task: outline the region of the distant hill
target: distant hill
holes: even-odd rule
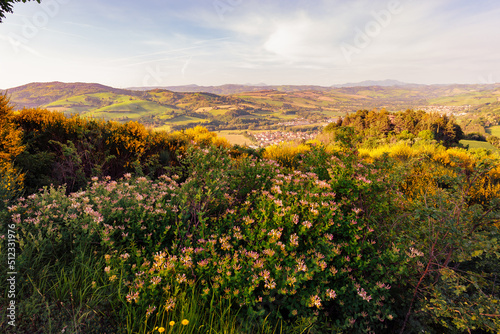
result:
[[[6,91],[10,96],[12,101],[17,108],[28,107],[38,107],[52,102],[58,100],[77,95],[107,92],[112,92],[118,94],[125,92],[124,90],[114,88],[95,83],[72,83],[50,82],[48,83],[31,83],[17,87],[8,89]]]
[[[151,89],[119,89],[95,83],[65,83],[59,82],[33,83],[6,90],[16,109],[27,107],[40,107],[63,112],[68,115],[73,114],[123,122],[131,120],[135,120],[155,128],[176,129],[202,123],[210,129],[245,129],[249,127],[255,127],[291,124],[294,119],[305,119],[316,124],[362,109],[379,109],[384,108],[390,111],[413,109],[460,114],[476,110],[486,109],[500,112],[500,84],[480,85],[414,85],[391,80],[383,81],[367,81],[351,86],[347,83],[341,87],[329,87],[301,85],[258,86],[248,85],[199,86],[195,85],[175,86]]]
[[[326,91],[332,88],[355,87],[382,86],[382,87],[401,86],[426,86],[402,82],[397,80],[388,80],[376,81],[371,81],[371,80],[354,83],[349,83],[333,85],[329,87],[313,85],[273,85],[259,84],[255,85],[249,84],[242,85],[236,84],[229,84],[217,86],[200,86],[195,84],[178,86],[164,86],[142,87],[132,87],[127,89],[133,90],[144,91],[154,89],[163,89],[178,92],[205,92],[224,95],[235,94],[265,90],[287,91],[288,92],[310,90]]]
[[[217,86],[200,86],[193,84],[194,85],[170,86],[137,87],[127,88],[131,90],[146,91],[153,89],[162,89],[177,92],[203,92],[221,95],[225,95],[238,94],[248,92],[253,92],[267,90],[287,91],[288,92],[310,90],[316,90],[325,91],[330,89],[322,86],[306,85],[247,85],[229,84]]]
[[[344,87],[356,87],[377,86],[385,86],[383,87],[392,86],[426,86],[424,85],[420,85],[407,83],[396,80],[393,80],[387,79],[385,80],[381,80],[377,81],[367,80],[355,83],[349,83],[333,85],[331,87],[339,88]]]

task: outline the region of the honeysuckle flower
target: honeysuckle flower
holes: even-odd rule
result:
[[[362,288],[357,288],[357,292],[360,297],[364,300],[369,302],[372,298],[372,296],[367,295],[367,292]]]
[[[146,317],[148,317],[156,310],[156,306],[152,306],[150,305],[147,310]]]
[[[308,221],[304,221],[303,223],[302,221],[302,225],[306,227],[306,228],[310,228],[312,227],[312,223]]]
[[[309,304],[310,307],[315,307],[319,308],[323,305],[321,305],[321,300],[319,296],[318,295],[314,295],[310,297]]]

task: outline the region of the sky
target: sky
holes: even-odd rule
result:
[[[226,84],[311,85],[327,86],[351,82],[392,79],[410,83],[428,84],[500,82],[500,1],[495,0],[193,0],[42,0],[41,4],[34,2],[14,4],[14,14],[7,13],[0,27],[0,90],[35,82],[94,82],[119,88],[185,85],[193,84],[209,86]]]

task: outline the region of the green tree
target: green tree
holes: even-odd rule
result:
[[[12,8],[14,3],[18,2],[22,2],[25,3],[32,0],[1,0],[0,1],[0,23],[1,23],[3,18],[5,18],[5,13],[13,13],[13,9]],[[39,3],[42,1],[40,0],[33,0]]]

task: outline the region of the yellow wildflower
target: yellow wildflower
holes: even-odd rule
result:
[[[183,319],[181,323],[183,324],[181,325],[185,325],[184,326],[189,324],[189,321],[187,319]]]

